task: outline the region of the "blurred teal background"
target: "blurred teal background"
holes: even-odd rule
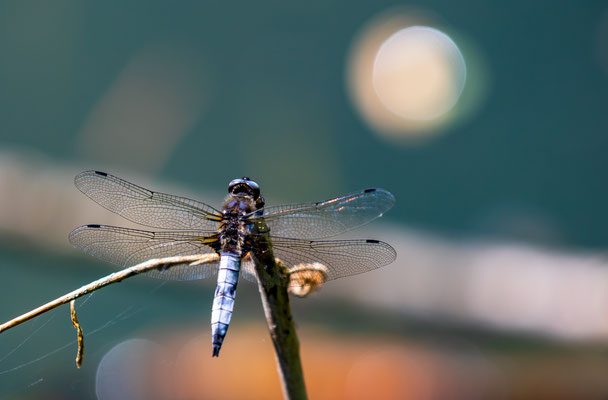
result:
[[[450,3],[339,2],[298,5],[243,3],[233,7],[205,2],[144,2],[127,7],[121,2],[24,2],[2,2],[1,122],[4,145],[38,149],[54,158],[92,162],[78,150],[78,135],[91,112],[131,60],[149,47],[166,46],[161,56],[177,63],[187,63],[204,104],[199,107],[198,116],[154,173],[196,187],[222,188],[228,178],[246,173],[259,179],[269,193],[283,193],[287,200],[298,200],[306,193],[324,196],[332,186],[342,191],[369,185],[389,187],[405,205],[394,210],[392,217],[417,226],[453,232],[474,231],[482,213],[510,204],[539,213],[554,224],[569,245],[604,247],[608,239],[604,229],[608,191],[602,180],[605,167],[607,83],[605,2],[572,3],[512,2],[504,6],[482,2]],[[469,37],[484,58],[491,80],[488,93],[476,115],[455,126],[447,127],[441,137],[418,146],[395,146],[377,139],[354,109],[345,87],[345,61],[354,37],[371,18],[397,5],[416,7],[437,16],[437,22]],[[146,138],[142,133],[137,150],[146,152]],[[107,146],[120,146],[122,139]]]
[[[410,376],[424,376],[430,388],[387,391],[386,398],[474,398],[606,398],[608,386],[596,373],[608,366],[605,355],[608,337],[608,263],[605,256],[608,191],[605,181],[608,164],[608,5],[603,1],[569,2],[395,1],[259,2],[61,1],[0,1],[0,296],[3,321],[108,273],[112,268],[78,254],[67,245],[67,234],[75,225],[98,222],[125,225],[80,194],[72,185],[73,175],[84,169],[102,169],[154,189],[195,197],[218,207],[229,180],[245,175],[257,180],[268,203],[316,201],[370,186],[385,187],[397,197],[397,204],[382,220],[356,236],[374,236],[394,244],[400,257],[394,265],[343,283],[330,284],[313,299],[295,302],[296,320],[305,332],[301,338],[306,363],[307,346],[330,349],[346,335],[369,339],[335,353],[336,365],[313,361],[305,367],[312,398],[356,398],[366,391],[348,387],[369,361],[352,361],[357,354],[376,354],[372,343],[389,342],[422,359],[429,353],[435,367],[391,369]],[[86,332],[109,325],[86,339],[85,366],[78,372],[72,363],[76,345],[49,354],[74,339],[66,308],[0,335],[0,398],[89,398],[98,393],[97,367],[106,351],[131,336],[175,343],[174,331],[206,336],[214,282],[168,283],[144,279],[105,289],[86,302],[79,314]],[[450,36],[466,64],[466,80],[454,108],[436,119],[409,120],[384,109],[372,70],[379,45],[397,30],[415,25],[430,26]],[[251,323],[268,346],[255,286],[241,283],[236,315],[225,346]],[[211,385],[189,393],[156,391],[157,398],[221,398]],[[215,375],[245,361],[254,364],[259,354],[239,353],[211,365]],[[258,394],[262,399],[278,395],[278,383],[270,361],[268,384],[276,391]],[[423,91],[411,90],[402,101],[422,102]],[[453,64],[428,65],[425,71],[449,71]],[[450,81],[435,92],[450,93]],[[230,392],[225,398],[239,398],[243,392]],[[461,356],[478,364],[458,364]],[[335,381],[331,371],[343,371]]]

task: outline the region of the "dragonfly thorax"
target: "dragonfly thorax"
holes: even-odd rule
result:
[[[256,209],[254,201],[251,196],[243,195],[229,195],[224,204],[222,212],[222,216],[225,218],[238,217],[246,215],[250,213]]]
[[[220,238],[222,252],[230,253],[240,257],[244,249],[243,247],[245,239],[250,232],[251,227],[251,223],[245,216],[256,210],[255,209],[256,202],[251,195],[244,193],[237,193],[228,195],[222,210],[222,219],[218,230]]]

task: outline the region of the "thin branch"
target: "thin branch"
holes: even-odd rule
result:
[[[261,235],[254,252],[256,261],[255,268],[258,282],[258,286],[269,330],[274,346],[278,364],[280,377],[284,398],[290,400],[302,400],[307,399],[306,389],[304,379],[299,350],[299,344],[291,312],[288,291],[290,280],[289,273],[285,267],[275,259],[268,235]]]
[[[97,280],[28,312],[6,322],[0,325],[0,333],[5,331],[68,302],[109,285],[120,282],[124,279],[156,269],[160,269],[165,270],[180,264],[187,263],[202,263],[217,260],[217,255],[213,254],[201,255],[181,256],[153,259],[119,271]]]

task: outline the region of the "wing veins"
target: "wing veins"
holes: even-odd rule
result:
[[[142,225],[163,229],[211,230],[217,228],[217,222],[221,220],[221,216],[218,210],[204,203],[188,198],[152,191],[126,181],[113,175],[92,171],[84,171],[76,176],[75,183],[78,189],[93,200],[105,208],[127,219]]]
[[[216,232],[210,231],[162,231],[156,232],[103,225],[87,225],[76,228],[70,235],[69,239],[72,244],[86,253],[111,263],[121,266],[133,265],[150,259],[178,255],[215,254],[215,250],[211,247],[212,243],[218,240]],[[164,279],[183,280],[200,279],[213,273],[217,268],[217,260],[192,266],[188,263],[181,264],[166,271],[149,271],[146,275]]]
[[[279,237],[310,239],[321,239],[337,235],[368,223],[381,215],[394,205],[394,196],[388,191],[381,189],[367,189],[321,202],[292,204],[265,207],[263,216],[254,219],[263,219],[269,228],[272,236]]]

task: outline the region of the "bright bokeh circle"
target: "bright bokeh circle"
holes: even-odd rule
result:
[[[375,92],[384,106],[398,116],[409,119],[427,121],[440,117],[452,109],[458,100],[464,87],[466,78],[466,69],[464,59],[459,49],[451,38],[444,33],[434,28],[423,26],[412,26],[398,31],[389,37],[378,50],[373,64],[372,80]]]
[[[371,19],[354,37],[347,60],[346,79],[350,98],[356,110],[373,132],[386,139],[401,144],[417,144],[446,131],[473,115],[480,107],[488,89],[489,76],[483,55],[472,39],[442,27],[437,17],[424,11],[400,8],[392,8]]]

